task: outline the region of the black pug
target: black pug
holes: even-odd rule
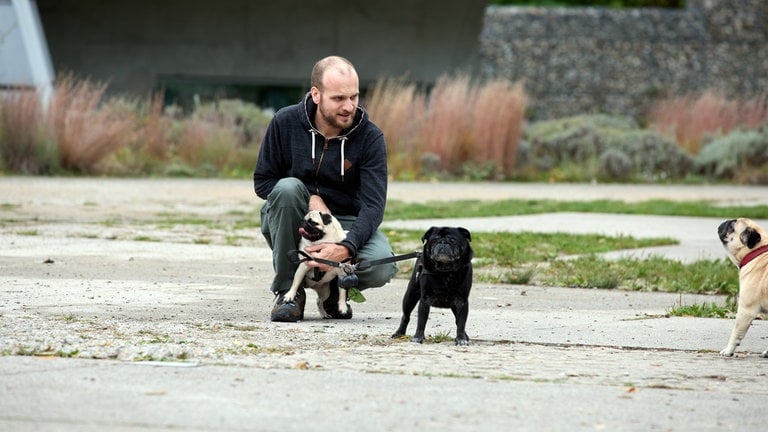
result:
[[[472,284],[473,272],[471,261],[473,257],[473,251],[470,246],[471,236],[467,229],[459,227],[432,227],[421,237],[424,244],[423,252],[417,261],[403,299],[403,315],[398,330],[391,336],[394,338],[404,336],[410,320],[410,314],[419,302],[417,329],[411,341],[419,343],[423,343],[425,329],[431,307],[450,308],[455,317],[457,329],[455,341],[456,345],[469,345],[469,338],[465,330],[469,309],[468,300]]]

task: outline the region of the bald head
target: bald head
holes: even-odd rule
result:
[[[313,101],[318,107],[315,116],[315,124],[319,131],[327,138],[335,137],[343,130],[351,126],[354,120],[358,105],[359,93],[359,79],[354,67],[347,59],[337,56],[331,56],[320,60],[315,65],[312,72],[312,85],[310,92]]]
[[[332,71],[342,76],[351,77],[356,77],[357,75],[355,68],[350,61],[343,57],[337,56],[329,56],[318,61],[313,67],[311,77],[311,86],[322,89],[323,85],[323,79],[328,71]]]

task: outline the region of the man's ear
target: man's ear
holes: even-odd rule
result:
[[[312,86],[310,90],[310,92],[312,99],[315,104],[319,105],[321,96],[320,91],[316,86]]]

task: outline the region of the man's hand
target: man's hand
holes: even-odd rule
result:
[[[337,262],[342,262],[351,257],[349,250],[345,246],[333,243],[319,243],[305,248],[304,251],[314,257]],[[314,261],[306,261],[306,265],[309,267],[316,267],[323,271],[327,271],[331,270],[331,266]]]
[[[317,195],[311,195],[309,200],[308,207],[309,211],[315,210],[320,211],[324,213],[331,213],[321,197]]]

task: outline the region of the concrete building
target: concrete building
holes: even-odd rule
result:
[[[156,91],[163,91],[167,102],[187,104],[194,95],[204,98],[237,97],[275,108],[296,101],[309,88],[309,75],[315,60],[335,53],[349,58],[357,67],[363,89],[380,78],[401,77],[428,85],[443,73],[477,69],[479,35],[482,28],[486,2],[479,0],[284,0],[277,2],[246,0],[223,0],[216,2],[193,0],[37,0],[39,14],[48,44],[54,69],[57,74],[72,72],[75,76],[109,83],[109,92],[145,97]]]

